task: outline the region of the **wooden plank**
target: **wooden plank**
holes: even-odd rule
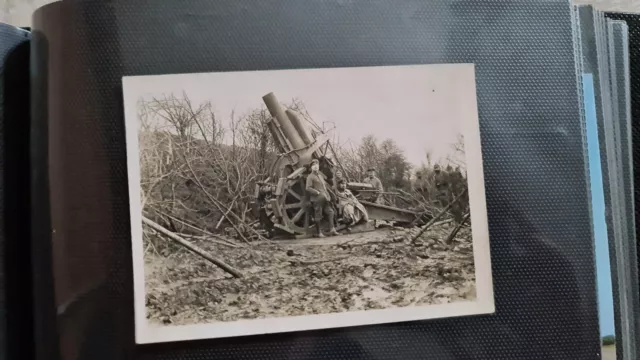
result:
[[[274,215],[278,218],[282,218],[283,214],[282,213],[279,205],[277,199],[271,199],[270,198],[269,203],[271,206],[271,210],[272,210]]]
[[[286,178],[279,178],[278,182],[276,187],[275,196],[280,196],[284,193],[285,189],[286,182]]]
[[[275,223],[274,226],[275,227],[288,233],[293,235],[296,233],[293,230],[284,225]]]
[[[301,167],[299,168],[290,174],[287,178],[289,180],[295,179],[296,178],[306,170],[305,167]]]

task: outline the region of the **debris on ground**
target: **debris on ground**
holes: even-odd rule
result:
[[[146,299],[147,317],[153,325],[177,325],[259,318],[317,314],[470,301],[475,299],[475,275],[470,226],[463,227],[448,245],[442,241],[452,231],[454,224],[436,224],[412,243],[412,238],[421,230],[392,227],[366,233],[342,235],[323,239],[260,241],[245,247],[231,247],[201,238],[191,240],[197,246],[243,272],[243,278],[235,278],[203,259],[185,250],[180,250],[167,257],[151,252],[145,254]]]

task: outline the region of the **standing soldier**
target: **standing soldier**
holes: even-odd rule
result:
[[[428,197],[428,192],[427,187],[425,183],[425,180],[421,171],[417,171],[416,174],[416,179],[414,183],[413,190],[418,193],[422,196],[424,197]]]
[[[330,228],[329,235],[339,235],[335,228],[334,221],[334,211],[331,205],[329,192],[324,181],[319,172],[319,163],[317,159],[311,161],[311,173],[307,176],[305,189],[310,195],[310,200],[313,206],[314,212],[314,218],[316,229],[316,237],[322,238],[323,236],[321,226],[321,222],[323,218],[323,213],[326,214]]]
[[[364,183],[372,185],[373,189],[377,192],[373,192],[370,198],[369,198],[372,202],[380,204],[384,203],[383,202],[383,198],[381,193],[384,191],[383,186],[380,180],[375,173],[375,169],[371,168],[367,172],[367,177],[364,181]]]
[[[440,167],[437,163],[433,168],[434,172],[434,183],[436,191],[436,200],[442,208],[448,206],[449,202],[449,182],[446,173],[442,172]]]
[[[450,176],[452,192],[453,192],[453,197],[456,197],[462,193],[465,188],[466,182],[466,181],[459,166],[457,166],[454,170]]]
[[[462,174],[459,165],[454,170],[450,177],[450,186],[452,190],[452,199],[457,199],[456,204],[452,205],[451,211],[454,217],[455,223],[460,223],[464,217],[468,207],[468,194],[466,193],[462,195],[466,188],[466,180]]]

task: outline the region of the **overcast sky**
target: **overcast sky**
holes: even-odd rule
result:
[[[157,97],[173,93],[179,97],[183,90],[194,105],[204,101],[211,101],[217,118],[228,120],[232,111],[239,115],[263,105],[262,96],[272,91],[281,102],[288,103],[294,98],[301,100],[316,123],[327,122],[327,127],[337,127],[334,131],[342,143],[348,140],[357,144],[365,135],[372,134],[381,140],[392,139],[401,147],[412,164],[419,165],[424,161],[426,151],[430,151],[435,159],[444,158],[452,152],[451,145],[455,143],[457,135],[464,132],[465,126],[477,126],[477,117],[474,70],[472,65],[454,64],[448,65],[430,65],[270,71],[259,71],[134,77],[126,80],[127,92],[132,98],[124,101],[136,101],[141,97]]]

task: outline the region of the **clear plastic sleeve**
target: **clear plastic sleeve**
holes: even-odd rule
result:
[[[53,273],[38,286],[55,288],[56,319],[40,316],[40,326],[57,328],[55,333],[42,332],[41,353],[61,351],[63,359],[127,358],[154,359],[238,358],[255,359],[423,359],[598,359],[600,352],[596,284],[583,109],[578,90],[581,83],[576,15],[569,1],[415,1],[369,2],[347,1],[300,2],[294,0],[253,2],[241,1],[216,2],[196,0],[156,3],[123,1],[70,1],[41,12],[38,46],[47,43],[50,63],[45,63],[38,78],[57,76],[43,96],[47,108],[33,119],[42,128],[49,116],[47,139],[49,189],[45,199],[51,200],[53,233],[38,233],[33,242],[52,245]],[[496,314],[381,325],[143,346],[135,346],[134,332],[132,259],[125,134],[121,77],[137,75],[445,63],[474,63],[475,70]],[[51,25],[61,25],[60,35]],[[426,131],[408,127],[407,132]]]
[[[625,23],[615,23],[605,18],[604,13],[594,10],[588,6],[579,6],[584,78],[588,80],[583,92],[585,103],[590,164],[596,262],[598,269],[598,286],[601,334],[603,338],[603,352],[616,352],[619,359],[635,358],[635,321],[632,315],[637,310],[637,261],[635,255],[635,234],[633,201],[632,166],[629,160],[631,145],[629,117],[629,80],[628,57],[628,41],[625,36]],[[615,320],[615,332],[611,327],[611,320]],[[610,346],[615,341],[615,347]]]

